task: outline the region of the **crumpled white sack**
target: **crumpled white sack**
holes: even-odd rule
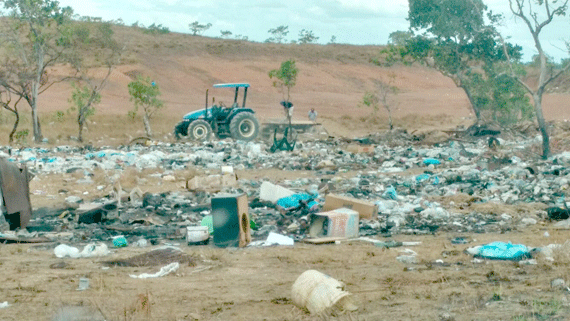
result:
[[[106,244],[102,243],[97,245],[94,243],[88,243],[81,252],[75,247],[69,246],[65,244],[61,244],[57,246],[54,250],[54,254],[59,258],[69,257],[73,258],[90,257],[96,257],[105,256],[110,253]]]
[[[138,275],[130,275],[131,278],[152,278],[161,277],[171,273],[177,271],[179,267],[179,263],[178,262],[174,262],[174,263],[169,264],[161,268],[159,272],[153,274],[143,273],[137,276]]]

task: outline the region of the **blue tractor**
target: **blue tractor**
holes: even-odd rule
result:
[[[201,141],[210,139],[213,133],[218,138],[223,138],[230,137],[237,140],[250,141],[256,139],[259,133],[259,123],[255,116],[254,111],[246,106],[247,91],[250,85],[246,83],[227,83],[223,84],[215,84],[213,88],[235,88],[235,94],[232,106],[226,106],[220,101],[217,106],[214,101],[212,106],[208,108],[208,90],[206,90],[206,101],[205,108],[191,112],[183,116],[183,120],[175,126],[174,133],[175,137],[179,139],[185,136],[190,140]],[[243,99],[241,107],[238,102],[239,88],[244,88]]]

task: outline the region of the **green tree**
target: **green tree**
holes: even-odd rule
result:
[[[147,34],[166,34],[170,33],[170,32],[169,28],[164,26],[161,24],[156,25],[154,22],[152,25],[151,25],[147,28],[143,29],[143,32]]]
[[[315,36],[313,32],[314,31],[303,29],[299,32],[299,36],[298,43],[303,44],[311,43],[315,43],[319,38],[320,37]]]
[[[294,60],[290,59],[281,63],[280,68],[269,71],[269,78],[274,80],[273,82],[273,86],[280,89],[283,95],[284,100],[288,105],[290,102],[290,94],[291,88],[295,86],[298,72],[296,65]],[[291,123],[291,118],[289,114],[287,116],[289,123]]]
[[[535,0],[509,0],[510,8],[513,14],[521,19],[526,25],[533,39],[538,55],[539,67],[540,71],[538,79],[534,85],[527,84],[522,76],[516,72],[516,61],[511,61],[511,73],[533,98],[534,110],[541,134],[542,138],[542,157],[546,159],[550,156],[550,146],[549,135],[547,125],[544,119],[542,108],[542,98],[547,86],[554,80],[570,68],[568,61],[560,69],[556,70],[549,65],[548,57],[542,46],[540,35],[544,27],[550,24],[555,17],[565,16],[568,8],[569,0],[561,1]],[[509,52],[505,50],[505,53],[508,57]]]
[[[289,32],[288,27],[289,26],[282,25],[275,28],[269,29],[268,31],[272,36],[265,41],[267,42],[271,42],[282,43],[282,42],[285,38]]]
[[[152,81],[150,77],[144,77],[138,76],[136,80],[129,83],[128,86],[128,90],[131,97],[130,99],[134,104],[134,109],[130,112],[132,116],[136,116],[139,110],[139,108],[143,110],[143,123],[146,135],[152,138],[152,131],[150,125],[150,120],[163,106],[163,102],[158,98],[160,95],[160,91],[159,86]]]
[[[481,0],[409,0],[410,7],[408,19],[414,36],[406,42],[399,52],[402,56],[410,57],[434,68],[447,77],[451,78],[457,86],[463,90],[470,102],[477,121],[481,121],[483,117],[482,111],[490,108],[493,96],[489,94],[492,85],[497,83],[492,78],[505,72],[507,57],[503,51],[504,47],[512,59],[521,60],[521,48],[507,44],[503,44],[495,27],[499,17],[489,12]],[[516,99],[524,100],[524,95],[518,95]],[[511,83],[515,92],[517,84]],[[484,86],[480,85],[483,80],[487,81]],[[478,99],[485,95],[489,99]],[[483,91],[476,92],[477,88]],[[475,86],[475,81],[480,86]],[[488,101],[487,105],[481,104]],[[484,18],[487,17],[489,24]]]
[[[72,84],[73,88],[72,96],[69,100],[72,105],[71,111],[77,112],[78,134],[78,141],[83,142],[83,130],[87,120],[91,116],[95,114],[95,105],[101,101],[101,92],[104,88],[115,66],[119,63],[124,48],[113,38],[114,32],[109,22],[103,22],[95,24],[91,23],[81,23],[79,22],[68,26],[63,32],[64,36],[61,41],[60,45],[69,49],[66,53],[65,59],[76,72],[72,78],[77,82]],[[96,78],[92,73],[88,72],[93,68],[98,68],[105,65],[107,72],[103,78]]]
[[[62,37],[62,30],[70,21],[73,12],[70,7],[61,8],[58,1],[50,0],[2,0],[4,10],[9,13],[10,19],[3,19],[4,29],[1,33],[4,39],[8,53],[6,60],[10,60],[10,65],[18,67],[10,69],[16,72],[9,76],[11,83],[5,83],[12,93],[21,97],[27,102],[31,109],[34,140],[39,143],[43,138],[38,113],[38,96],[54,83],[48,79],[48,68],[61,61],[63,49],[59,44]]]
[[[222,30],[220,31],[221,35],[221,38],[226,39],[228,39],[232,34],[232,32],[228,30]]]
[[[192,22],[194,23],[189,24],[189,27],[192,32],[192,35],[201,35],[211,27],[213,25],[210,23],[205,24],[201,24],[197,21]]]
[[[295,86],[298,72],[295,61],[291,59],[281,63],[280,68],[272,70],[268,74],[270,79],[273,79],[273,86],[281,89],[285,101],[290,102],[290,92],[291,88]]]
[[[70,108],[70,110],[78,114],[77,120],[78,126],[78,139],[81,143],[83,140],[83,131],[87,118],[95,114],[95,107],[101,100],[101,96],[100,92],[97,87],[93,88],[86,84],[82,86],[73,83],[72,86],[74,90],[73,91],[69,100],[72,105]]]
[[[408,40],[409,42],[413,36],[412,32],[407,31],[396,31],[389,34],[389,39],[388,43],[391,44],[398,46],[404,46]]]
[[[365,92],[359,106],[367,107],[372,109],[374,118],[381,107],[384,108],[388,114],[389,127],[391,131],[393,128],[392,109],[395,104],[393,97],[399,93],[399,89],[394,85],[396,80],[396,74],[390,73],[388,76],[388,81],[384,81],[380,80],[375,82],[375,88]]]

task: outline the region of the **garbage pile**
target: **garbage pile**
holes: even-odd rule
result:
[[[27,237],[63,238],[70,242],[106,240],[123,234],[130,244],[142,239],[157,242],[161,239],[185,238],[186,227],[200,225],[212,212],[211,200],[219,193],[247,195],[248,218],[253,240],[263,239],[271,233],[285,234],[298,241],[310,237],[312,223],[318,221],[321,226],[313,228],[312,235],[329,236],[332,228],[357,226],[359,230],[343,230],[344,236],[392,235],[397,234],[427,234],[445,231],[481,233],[503,231],[537,223],[546,219],[568,219],[564,193],[570,183],[569,171],[570,151],[558,154],[545,161],[524,158],[522,151],[539,141],[535,138],[513,141],[500,140],[500,151],[491,151],[485,138],[470,142],[450,140],[431,146],[421,145],[413,141],[397,146],[391,146],[370,138],[348,142],[335,139],[299,142],[294,152],[270,153],[265,143],[218,141],[200,144],[182,143],[158,143],[148,146],[139,145],[101,148],[61,146],[50,148],[2,149],[0,154],[10,162],[26,166],[35,175],[81,172],[85,175],[77,180],[86,186],[95,185],[90,179],[92,171],[99,169],[112,173],[120,173],[130,168],[138,170],[160,169],[164,176],[191,168],[215,173],[187,181],[187,189],[158,194],[151,191],[110,195],[99,200],[70,196],[66,200],[67,208],[35,209],[26,231],[18,232]],[[292,177],[281,182],[272,181],[272,177],[256,180],[241,179],[236,173],[246,170],[256,171],[264,169],[290,171]],[[356,223],[346,223],[354,214],[346,210],[326,214],[344,208],[343,203],[327,208],[327,195],[351,200],[348,210],[356,212]],[[524,211],[517,216],[499,211],[506,206],[519,206],[536,203],[535,210]],[[351,207],[357,202],[364,202],[374,213],[366,216]],[[495,210],[470,210],[473,204],[495,205]],[[307,178],[299,178],[294,174],[296,170],[310,171],[313,175]],[[462,205],[453,200],[459,194],[468,200]]]

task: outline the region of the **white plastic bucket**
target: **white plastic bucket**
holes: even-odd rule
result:
[[[210,235],[208,226],[190,226],[192,227],[187,227],[187,240],[188,244],[195,244],[204,243],[208,240],[209,240]]]
[[[292,287],[292,299],[294,304],[302,308],[308,309],[311,314],[320,314],[325,312],[329,309],[335,307],[346,310],[355,310],[356,308],[348,298],[351,294],[345,291],[343,283],[325,274],[315,270],[307,270],[298,277]]]
[[[325,279],[325,282],[318,284],[313,290],[310,295],[306,306],[311,314],[321,314],[325,312],[330,308],[337,307],[341,309],[345,309],[345,305],[350,302],[345,302],[350,294],[350,293],[342,290],[342,288],[335,286],[335,282],[330,282]]]

